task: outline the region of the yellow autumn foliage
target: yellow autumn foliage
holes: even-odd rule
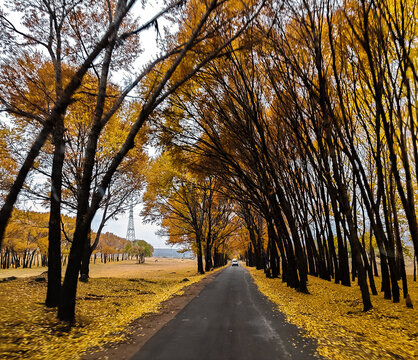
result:
[[[357,286],[347,287],[310,276],[308,282],[309,295],[300,293],[286,286],[280,278],[274,279],[266,278],[264,272],[252,268],[248,268],[260,291],[266,295],[286,316],[288,321],[307,331],[305,335],[318,339],[318,353],[327,359],[338,360],[345,360],[366,359],[373,360],[396,359],[416,359],[418,355],[418,321],[417,310],[407,308],[403,300],[398,304],[385,300],[381,294],[372,297],[373,309],[363,313],[361,296]],[[417,307],[418,291],[418,282],[408,281],[409,292]],[[376,287],[380,288],[380,279],[376,277]]]
[[[56,319],[56,309],[49,309],[44,306],[46,291],[46,282],[37,282],[32,278],[20,278],[12,281],[0,283],[0,310],[2,317],[0,324],[0,359],[78,359],[85,350],[93,348],[98,349],[104,344],[121,342],[128,336],[126,328],[132,321],[145,314],[158,312],[162,302],[177,294],[182,294],[182,289],[202,279],[205,275],[196,274],[195,264],[191,263],[189,267],[182,267],[178,270],[169,269],[152,272],[138,270],[138,276],[144,277],[126,278],[93,278],[87,283],[79,283],[77,297],[77,316],[75,326],[71,328]],[[190,281],[183,281],[186,277]]]

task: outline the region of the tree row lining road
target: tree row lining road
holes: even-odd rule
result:
[[[274,304],[259,292],[248,271],[241,267],[230,267],[224,270],[195,298],[172,320],[168,323],[147,342],[138,353],[130,359],[135,360],[228,360],[232,359],[249,360],[296,359],[304,360],[318,358],[315,354],[316,344],[312,339],[302,337],[298,328],[294,325],[287,323],[283,314],[276,309]]]

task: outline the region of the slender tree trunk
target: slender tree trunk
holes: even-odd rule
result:
[[[334,281],[338,284],[340,280],[339,275],[339,266],[335,248],[334,239],[330,217],[328,203],[328,202],[324,200],[326,199],[325,195],[325,191],[322,189],[321,193],[324,206],[323,207],[325,211],[325,221],[327,229],[328,239],[328,247],[330,252],[331,258],[331,260],[333,264],[333,271],[331,275],[334,277]]]
[[[351,286],[349,267],[348,254],[346,246],[344,244],[343,238],[341,230],[341,224],[342,220],[340,214],[336,201],[332,195],[331,197],[331,202],[334,214],[336,231],[337,233],[338,252],[339,268],[339,277],[341,284],[347,286]]]
[[[363,311],[367,311],[373,307],[371,303],[369,289],[367,283],[367,277],[361,254],[361,245],[358,238],[353,218],[351,211],[349,199],[346,186],[342,180],[341,175],[338,168],[338,164],[335,150],[332,143],[331,146],[331,157],[333,166],[334,176],[338,187],[341,209],[341,211],[345,217],[348,228],[348,234],[353,258],[358,275],[358,281],[362,295],[363,305]]]
[[[197,261],[198,273],[203,274],[205,273],[203,266],[203,260],[202,247],[201,240],[199,236],[198,235],[196,239],[197,247]]]
[[[64,279],[63,285],[61,291],[60,302],[58,310],[58,319],[72,323],[75,321],[75,310],[78,275],[80,270],[81,262],[85,244],[87,242],[88,234],[90,227],[79,223],[74,233],[73,240],[69,255],[67,268]]]
[[[208,239],[206,243],[205,254],[205,271],[210,271],[210,270],[213,266],[212,260],[211,249],[210,239]]]
[[[367,278],[364,265],[362,261],[361,250],[361,245],[358,239],[353,222],[347,197],[344,187],[343,186],[341,197],[342,195],[343,202],[342,206],[344,210],[347,220],[347,224],[349,228],[350,244],[352,249],[352,253],[354,257],[355,264],[358,275],[358,281],[362,295],[363,305],[363,311],[367,311],[373,307],[371,303],[369,290],[367,283]]]
[[[48,241],[48,279],[47,294],[45,304],[48,307],[55,307],[59,304],[61,285],[61,205],[62,171],[65,153],[64,130],[64,121],[62,116],[58,118],[53,134],[54,143],[55,147],[54,152],[51,179],[50,211]]]
[[[89,276],[89,272],[90,258],[93,251],[93,249],[90,245],[90,236],[89,234],[88,239],[88,240],[85,244],[85,249],[84,247],[83,255],[80,268],[80,276],[79,280],[83,282],[88,282]]]
[[[278,241],[275,231],[271,222],[267,221],[268,231],[269,235],[270,257],[270,261],[271,277],[275,278],[279,276],[280,270],[279,256],[278,255],[276,244]]]

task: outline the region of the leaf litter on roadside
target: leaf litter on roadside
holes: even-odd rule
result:
[[[123,278],[91,278],[88,283],[79,283],[77,295],[77,313],[75,326],[71,327],[64,323],[60,323],[56,317],[56,309],[49,309],[44,306],[46,291],[46,283],[33,282],[30,278],[21,278],[8,282],[0,283],[0,310],[2,317],[0,324],[0,359],[77,359],[85,351],[90,348],[98,348],[104,344],[115,343],[125,340],[127,335],[126,329],[132,321],[147,313],[158,312],[162,302],[177,294],[182,294],[184,288],[202,279],[204,275],[193,274],[189,269],[172,274],[162,271],[146,278],[131,279]],[[187,275],[188,282],[183,281]]]
[[[356,283],[349,287],[340,285],[311,276],[309,276],[308,287],[310,294],[304,294],[287,287],[280,278],[272,279],[267,278],[262,270],[248,268],[260,291],[266,295],[286,316],[289,322],[295,324],[306,331],[306,335],[318,339],[318,353],[326,358],[334,360],[361,359],[377,360],[390,359],[403,359],[407,360],[417,358],[418,354],[418,319],[417,310],[407,308],[403,299],[397,304],[383,298],[382,293],[372,297],[373,309],[362,313],[362,304],[360,292]],[[409,291],[412,299],[418,300],[418,282],[408,281]],[[376,277],[376,287],[380,288],[380,279]]]

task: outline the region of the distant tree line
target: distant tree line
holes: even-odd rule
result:
[[[48,222],[49,214],[30,211],[22,211],[16,209],[7,230],[2,249],[0,251],[0,266],[2,269],[17,268],[30,268],[34,266],[48,267]],[[145,263],[145,257],[151,257],[153,253],[153,247],[144,240],[136,240],[132,243],[125,239],[108,232],[102,234],[87,263],[96,262],[97,256],[101,262],[117,261],[131,259],[137,259],[139,263]],[[67,216],[63,216],[61,229],[64,240],[61,245],[61,262],[62,266],[67,265],[68,257],[72,239],[68,235],[75,226],[75,219]],[[88,277],[88,266],[84,273],[87,277],[81,280],[87,281]],[[97,238],[97,233],[92,232],[90,236]]]

